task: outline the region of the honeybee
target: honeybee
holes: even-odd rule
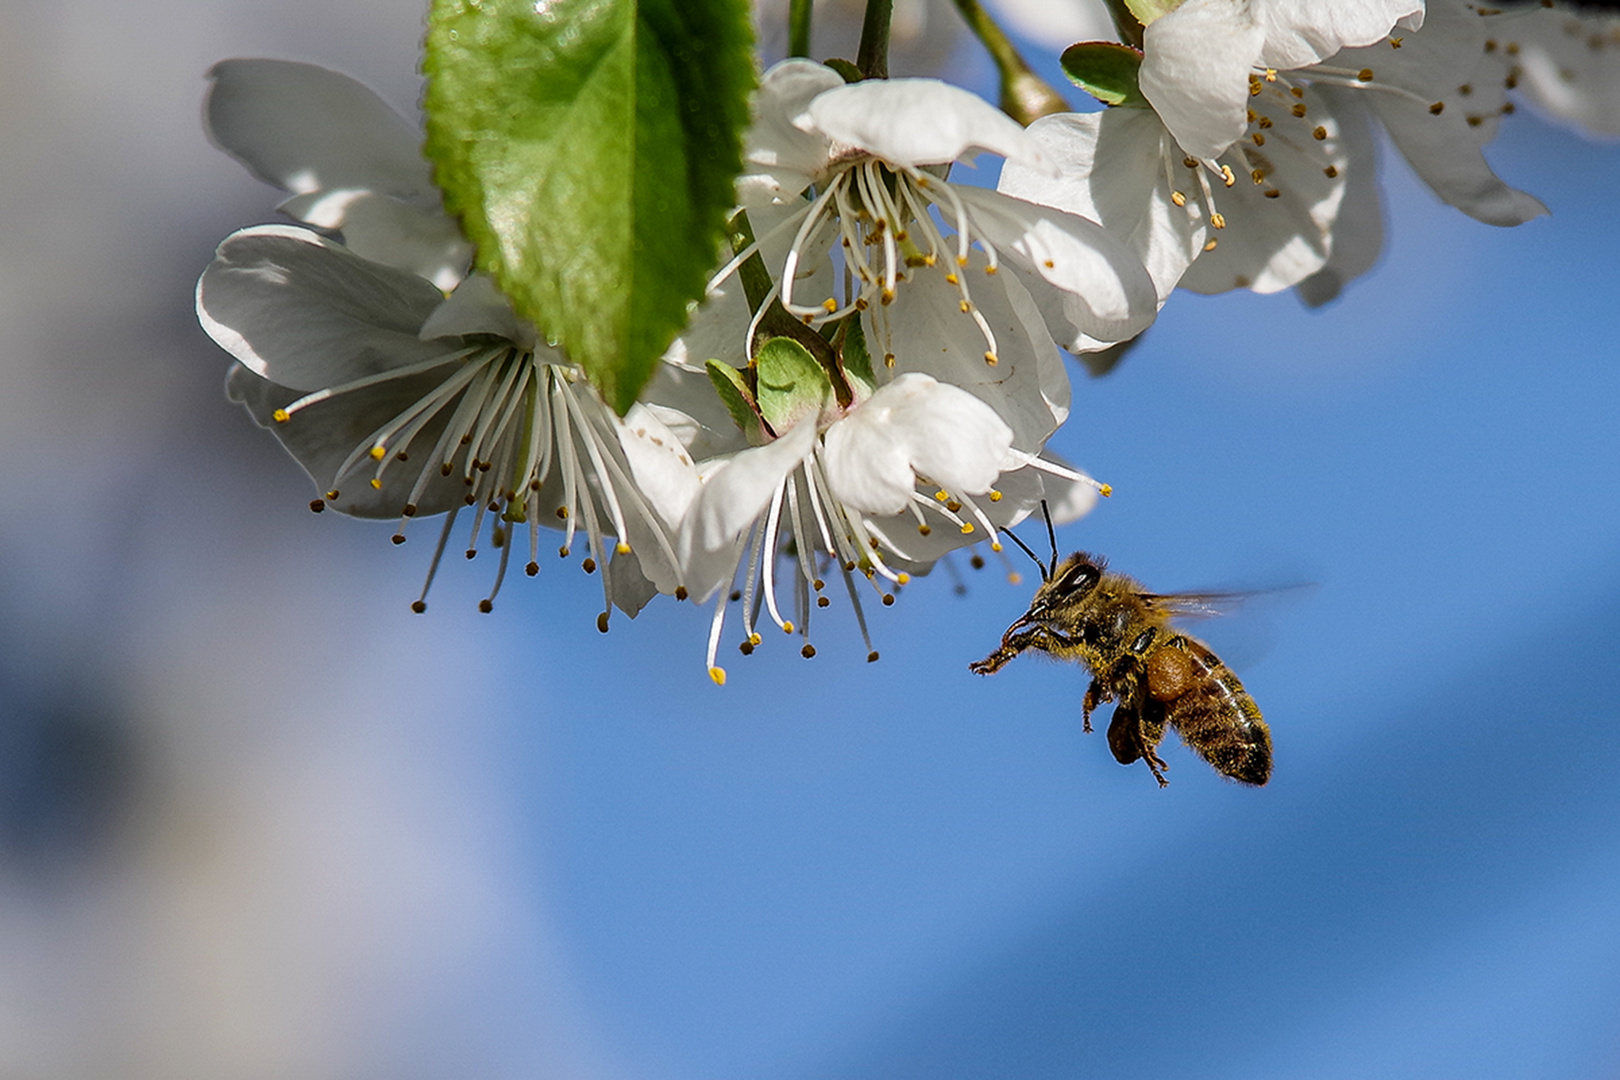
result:
[[[1212,605],[1228,597],[1222,594],[1152,594],[1131,577],[1107,571],[1104,558],[1080,552],[1041,570],[1043,579],[1027,612],[1007,629],[997,650],[969,667],[981,676],[994,673],[1023,651],[1035,648],[1059,659],[1083,662],[1093,677],[1083,699],[1084,731],[1091,732],[1090,715],[1099,705],[1118,700],[1107,734],[1111,752],[1122,765],[1144,759],[1161,787],[1166,786],[1165,763],[1155,752],[1168,727],[1220,773],[1245,784],[1262,785],[1269,779],[1272,763],[1271,735],[1258,707],[1231,670],[1203,642],[1178,630],[1170,622],[1175,615],[1208,614]]]

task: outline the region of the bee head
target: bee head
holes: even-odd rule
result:
[[[1085,603],[1101,581],[1106,564],[1104,558],[1077,551],[1056,567],[1036,592],[1025,618],[1026,622],[1037,621],[1054,617]]]

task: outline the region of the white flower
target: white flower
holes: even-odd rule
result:
[[[317,227],[341,231],[345,245],[356,254],[417,274],[448,291],[465,274],[472,250],[445,211],[421,150],[422,133],[367,87],[347,76],[312,64],[269,59],[238,59],[219,62],[209,73],[212,81],[205,108],[205,121],[212,140],[261,179],[292,194],[278,208],[290,216]]]
[[[1376,116],[1414,172],[1444,201],[1486,224],[1515,226],[1547,212],[1539,200],[1502,182],[1486,162],[1481,149],[1495,136],[1501,117],[1513,111],[1506,92],[1516,80],[1515,44],[1500,35],[1521,24],[1518,20],[1460,0],[1434,0],[1422,29],[1367,48],[1347,50],[1302,75],[1322,81],[1330,79],[1358,92],[1360,99]]]
[[[1015,270],[1059,341],[1073,350],[1095,348],[1133,336],[1151,322],[1157,307],[1151,281],[1136,259],[1094,222],[984,190],[949,184],[939,170],[985,149],[1048,171],[1053,165],[1016,122],[968,92],[931,79],[873,80],[847,85],[832,70],[800,59],[775,65],[762,79],[745,154],[748,165],[738,185],[743,206],[753,209],[770,200],[790,211],[774,229],[793,236],[775,280],[785,309],[816,326],[858,311],[870,313],[876,338],[886,338],[885,311],[910,283],[936,277],[949,283],[952,302],[929,317],[958,324],[954,336],[974,360],[995,366],[1004,350],[981,310],[979,296],[1012,287],[996,279],[1003,262]],[[830,244],[846,286],[806,304],[799,281],[801,267],[821,262]],[[956,234],[948,238],[931,218],[934,207]],[[892,336],[902,353],[906,336],[897,327]],[[813,187],[808,205],[798,197]]]
[[[228,236],[197,285],[197,311],[205,330],[238,361],[229,378],[229,394],[276,434],[325,494],[310,505],[364,517],[399,518],[395,542],[404,543],[406,523],[419,516],[447,514],[421,597],[412,606],[419,612],[459,513],[470,508],[473,514],[466,554],[471,559],[485,540],[501,552],[495,587],[479,607],[489,611],[512,553],[516,525],[529,525],[528,574],[538,573],[539,527],[545,523],[564,530],[560,554],[567,556],[579,529],[587,535],[587,572],[602,564],[607,599],[633,614],[646,597],[642,574],[662,591],[680,593],[673,545],[636,487],[624,445],[628,424],[663,431],[657,420],[636,411],[621,422],[559,352],[538,341],[483,277],[469,278],[448,300],[425,278],[362,257],[308,230],[293,226],[260,226]]]
[[[1309,67],[1346,48],[1370,45],[1384,39],[1398,27],[1413,29],[1423,24],[1423,0],[1186,0],[1170,12],[1148,23],[1144,31],[1141,89],[1187,154],[1198,160],[1214,160],[1243,135],[1248,125],[1247,112],[1252,77],[1270,78],[1280,72]]]

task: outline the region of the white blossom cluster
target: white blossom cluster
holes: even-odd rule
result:
[[[498,552],[489,610],[516,549],[528,575],[538,573],[543,533],[602,577],[604,631],[612,607],[633,615],[658,594],[714,604],[706,667],[722,683],[717,651],[734,602],[746,653],[772,628],[804,636],[838,577],[865,633],[862,592],[881,601],[953,550],[995,538],[1044,502],[1058,522],[1081,516],[1105,488],[1045,450],[1071,408],[1062,353],[1104,350],[1141,334],[1178,284],[1200,292],[1296,290],[1319,304],[1372,265],[1381,243],[1373,129],[1378,126],[1439,198],[1490,224],[1515,225],[1545,211],[1537,200],[1500,182],[1481,156],[1521,78],[1553,88],[1538,95],[1565,116],[1616,116],[1601,100],[1616,78],[1601,64],[1577,87],[1557,74],[1558,56],[1575,15],[1486,11],[1455,0],[1186,0],[1146,24],[1140,49],[1127,49],[1139,92],[1101,112],[1049,114],[1026,128],[972,93],[931,78],[847,82],[834,68],[797,58],[773,66],[760,79],[735,198],[744,232],[636,405],[620,418],[559,347],[517,317],[490,280],[470,269],[472,253],[434,188],[417,129],[356,81],[314,65],[274,60],[229,60],[215,67],[206,120],[216,143],[289,197],[278,208],[298,223],[249,227],[226,238],[196,287],[202,326],[234,359],[227,391],[277,436],[320,486],[313,508],[397,521],[402,544],[417,518],[443,516],[418,610],[447,547]],[[950,169],[984,151],[1005,158],[998,191],[952,183]]]

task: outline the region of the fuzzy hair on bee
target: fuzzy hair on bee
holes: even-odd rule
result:
[[[1144,760],[1162,788],[1167,765],[1156,751],[1168,728],[1176,731],[1185,743],[1222,775],[1248,785],[1265,785],[1272,769],[1272,738],[1260,710],[1237,677],[1205,643],[1173,626],[1175,616],[1211,614],[1229,594],[1204,593],[1152,594],[1130,577],[1108,571],[1105,558],[1078,551],[1059,564],[1054,550],[1052,566],[1041,565],[1043,580],[1024,615],[1007,629],[998,648],[969,668],[980,675],[991,675],[1024,651],[1037,650],[1058,659],[1082,663],[1092,676],[1082,703],[1084,731],[1092,731],[1090,716],[1099,705],[1117,702],[1107,733],[1110,750],[1122,765]]]

